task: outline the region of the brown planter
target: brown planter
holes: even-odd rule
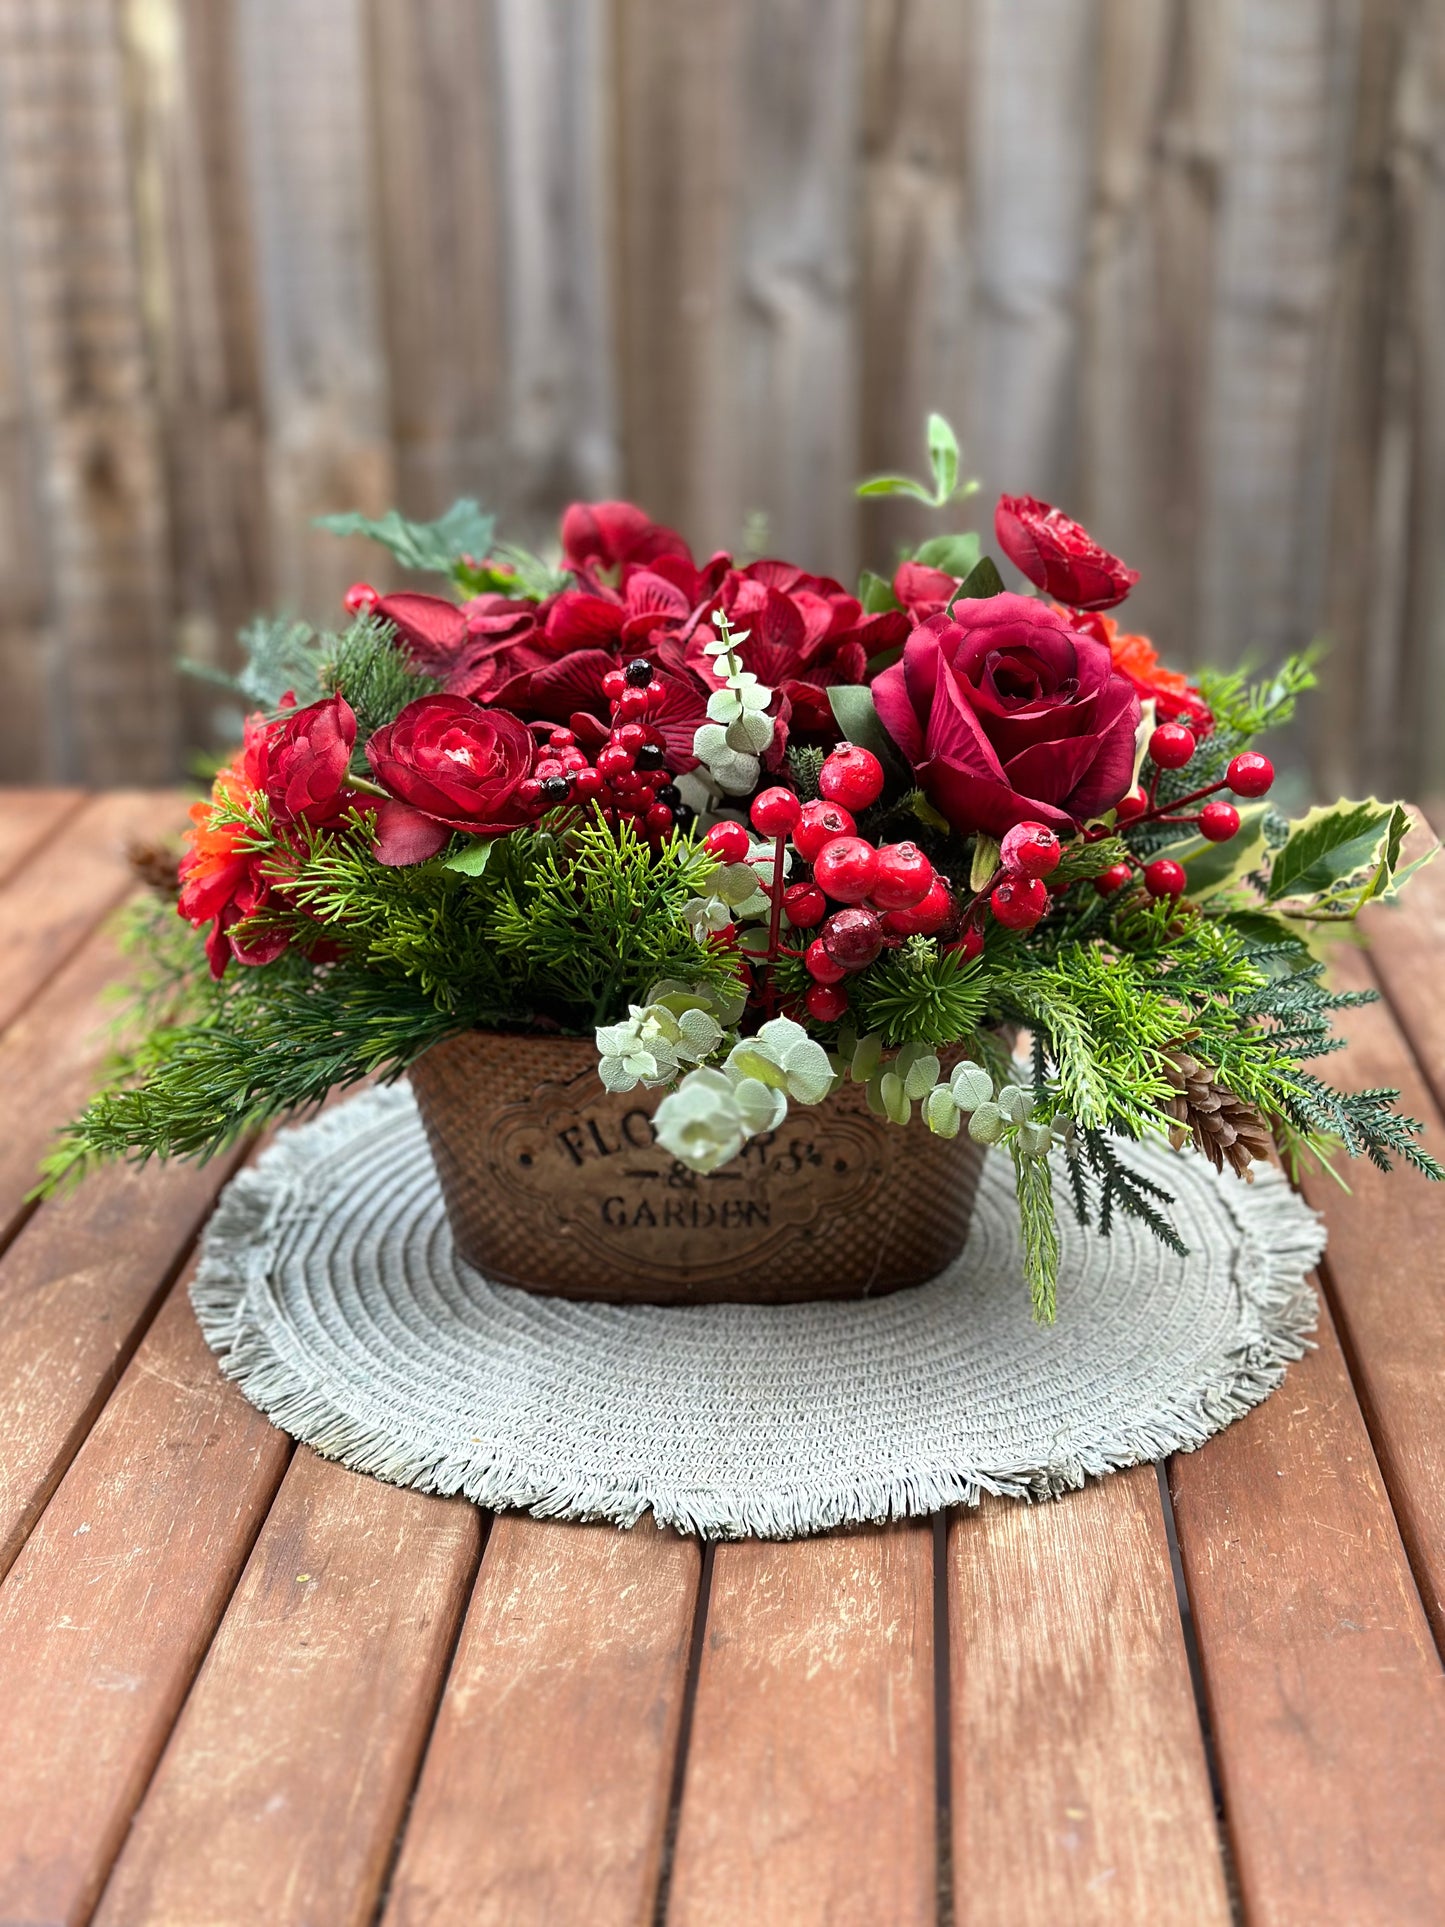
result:
[[[592,1041],[471,1032],[433,1047],[410,1070],[458,1250],[487,1277],[568,1298],[678,1304],[724,1301],[775,1303],[881,1295],[923,1282],[958,1256],[967,1234],[984,1153],[965,1133],[950,1141],[932,1135],[919,1116],[902,1128],[873,1117],[861,1086],[845,1085],[818,1108],[794,1107],[778,1132],[753,1139],[733,1163],[705,1177],[689,1171],[655,1147],[650,1120],[662,1092],[609,1095],[601,1085]]]

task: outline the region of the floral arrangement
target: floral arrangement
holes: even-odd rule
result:
[[[48,1163],[49,1183],[101,1156],[209,1155],[274,1117],[368,1075],[396,1076],[436,1041],[469,1027],[595,1036],[606,1089],[658,1091],[655,1133],[668,1154],[704,1173],[851,1078],[880,1117],[1004,1148],[1015,1168],[1029,1283],[1039,1315],[1052,1316],[1057,1255],[1054,1186],[1104,1231],[1122,1210],[1177,1247],[1168,1194],[1118,1154],[1118,1141],[1163,1137],[1241,1175],[1276,1149],[1291,1167],[1343,1151],[1443,1175],[1388,1091],[1341,1092],[1306,1065],[1332,1051],[1331,1012],[1359,998],[1324,989],[1318,932],[1401,887],[1407,813],[1396,803],[1346,801],[1288,820],[1268,801],[1275,772],[1255,740],[1287,720],[1314,672],[1302,658],[1263,678],[1174,672],[1114,615],[1137,577],[1054,507],[1004,496],[994,519],[998,547],[1036,593],[1011,593],[974,532],[938,534],[857,591],[778,559],[695,558],[681,536],[623,502],[573,506],[563,515],[558,566],[497,541],[492,520],[464,501],[433,525],[330,517],[334,529],[376,537],[406,567],[447,577],[449,595],[351,588],[337,633],[266,621],[246,633],[244,742],[196,809],[172,897],[138,918],[140,1025],[129,1050]],[[968,495],[948,424],[930,419],[931,484],[883,476],[859,494],[910,493],[945,511]]]

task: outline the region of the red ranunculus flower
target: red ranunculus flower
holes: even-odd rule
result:
[[[692,566],[692,554],[683,536],[670,528],[653,522],[642,510],[627,502],[572,503],[564,512],[561,527],[564,565],[576,572],[615,568],[627,564],[651,565],[664,557],[675,557]]]
[[[995,531],[1000,547],[1029,580],[1061,602],[1082,610],[1108,609],[1125,599],[1139,575],[1095,542],[1085,529],[1055,508],[1031,496],[1001,496],[995,512]]]
[[[1016,823],[1039,820],[1063,835],[1117,803],[1131,784],[1141,703],[1132,683],[1114,671],[1108,648],[1032,598],[1002,594],[957,604],[952,617],[935,616],[911,634],[901,661],[881,673],[871,685],[880,719],[913,766],[929,798],[959,833],[984,832],[999,838]]]
[[[710,616],[720,606],[736,630],[748,632],[739,650],[745,665],[790,705],[792,732],[837,741],[838,731],[826,690],[832,686],[863,683],[870,657],[904,640],[910,624],[902,610],[867,616],[860,602],[833,579],[815,576],[781,561],[763,560],[724,575],[716,594],[693,615],[686,660],[711,690],[716,684],[708,669],[704,645],[716,635]]]
[[[197,927],[210,923],[206,946],[212,976],[219,980],[231,958],[248,965],[270,963],[288,947],[286,932],[272,931],[245,945],[230,934],[235,925],[264,907],[271,889],[261,869],[261,854],[246,847],[248,832],[243,824],[216,819],[218,805],[244,810],[265,787],[270,739],[275,726],[257,715],[246,719],[243,743],[230,764],[216,774],[210,800],[192,805],[187,849],[179,865],[180,890],[178,914]]]
[[[909,560],[900,564],[892,583],[893,592],[915,625],[943,611],[963,580],[940,569]]]
[[[355,715],[340,693],[289,714],[281,724],[272,726],[266,746],[264,787],[271,803],[274,821],[283,825],[303,819],[318,828],[339,820],[356,797],[345,785],[357,728]]]
[[[1155,700],[1157,722],[1182,721],[1199,737],[1210,735],[1214,726],[1213,714],[1198,689],[1182,673],[1170,670],[1160,664],[1157,651],[1146,636],[1121,632],[1119,623],[1110,616],[1059,609],[1059,613],[1077,629],[1108,645],[1115,669],[1132,682],[1142,698]]]
[[[516,790],[529,773],[535,756],[532,737],[516,716],[450,695],[431,695],[412,702],[392,722],[373,733],[365,752],[377,779],[395,800],[379,805],[374,852],[380,862],[394,866],[410,865],[439,853],[454,830],[485,837],[504,834],[528,819],[516,802]]]

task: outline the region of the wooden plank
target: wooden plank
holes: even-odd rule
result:
[[[699,1569],[697,1544],[643,1525],[627,1533],[605,1525],[565,1525],[503,1515],[493,1526],[414,1804],[384,1916],[385,1927],[544,1927],[571,1920],[597,1927],[650,1921],[661,1853]]]
[[[1432,1288],[1445,1244],[1445,1188],[1405,1168],[1386,1175],[1362,1158],[1341,1166],[1348,1193],[1326,1176],[1307,1178],[1304,1189],[1311,1203],[1325,1214],[1329,1235],[1325,1269],[1332,1307],[1411,1564],[1438,1641],[1445,1652],[1445,1294]],[[1334,1060],[1335,1076],[1352,1088],[1398,1087],[1402,1110],[1426,1122],[1429,1147],[1445,1158],[1445,1124],[1387,1006],[1380,1004],[1338,1014],[1335,1028],[1349,1043],[1348,1055]],[[1339,988],[1372,989],[1374,979],[1362,955],[1342,947],[1331,965],[1331,982]],[[1443,951],[1435,951],[1436,976]]]
[[[519,538],[548,546],[555,541],[557,513],[570,499],[614,496],[619,484],[613,333],[615,254],[612,231],[617,183],[612,122],[614,87],[611,7],[606,0],[495,0],[499,215],[507,271],[501,276],[506,328],[507,471],[499,501]]]
[[[1445,858],[1441,856],[1409,880],[1401,903],[1369,908],[1361,922],[1369,940],[1370,963],[1439,1108],[1445,1111],[1445,1010],[1438,992],[1441,961],[1445,956]],[[1407,840],[1405,855],[1411,859],[1425,853],[1436,834],[1422,818]],[[1445,813],[1435,811],[1435,823],[1445,821]]]
[[[1349,1921],[1353,1927],[1391,1927],[1445,1916],[1445,1679],[1327,1310],[1322,1312],[1318,1349],[1291,1367],[1281,1389],[1199,1452],[1171,1460],[1169,1473],[1182,1559],[1197,1636],[1231,1843],[1247,1920],[1253,1923]]]
[[[77,790],[47,789],[0,789],[0,885],[4,884],[43,844],[82,803],[84,794]]]
[[[495,5],[478,6],[475,0],[429,0],[425,7],[397,7],[388,0],[368,0],[367,21],[376,189],[376,246],[381,259],[380,293],[398,498],[410,514],[435,516],[460,494],[478,495],[492,505],[511,500],[507,456],[506,388],[511,354],[504,334],[507,281],[500,207],[499,55]],[[377,549],[363,551],[368,579],[383,580],[388,561]]]
[[[928,411],[944,411],[963,441],[965,472],[972,473],[969,365],[976,338],[969,207],[971,103],[959,83],[972,53],[969,9],[948,0],[870,0],[864,10],[862,165],[859,184],[860,472],[918,473]],[[860,516],[864,562],[883,572],[898,550],[938,532],[938,518],[919,504],[885,499],[863,505]]]
[[[780,1544],[752,1541],[717,1548],[667,1916],[670,1927],[738,1919],[756,1927],[870,1927],[935,1920],[937,1901],[932,1532],[913,1523]]]
[[[231,668],[238,658],[234,631],[271,600],[254,249],[235,62],[238,0],[211,0],[203,7],[177,0],[119,0],[139,255],[146,291],[145,315],[168,503],[169,560],[179,654],[212,668]],[[226,738],[217,718],[225,698],[204,681],[186,676],[179,683],[185,743]]]
[[[965,75],[973,137],[974,251],[977,280],[977,349],[972,368],[971,452],[991,490],[1028,491],[1059,502],[1076,495],[1080,339],[1076,317],[1083,286],[1088,238],[1098,22],[1094,5],[1054,6],[1047,0],[978,0]]]
[[[1228,116],[1208,378],[1211,414],[1200,540],[1200,647],[1207,660],[1231,663],[1249,646],[1269,656],[1308,643],[1320,620],[1326,553],[1330,415],[1319,403],[1350,119],[1356,14],[1348,16],[1320,0],[1253,0],[1229,14]]]
[[[168,1301],[0,1589],[0,1920],[73,1923],[87,1919],[286,1465],[291,1446],[219,1374],[181,1289]]]
[[[0,1030],[7,1026],[64,964],[106,914],[116,907],[135,881],[125,858],[128,844],[173,834],[185,821],[185,803],[172,792],[119,791],[95,799],[67,821],[40,854],[14,876],[0,894],[0,956],[5,962],[0,984]]]
[[[1142,1466],[1089,1485],[1054,1506],[985,1500],[978,1514],[955,1515],[949,1539],[955,1917],[962,1927],[1052,1927],[1053,1922],[1226,1927],[1230,1917],[1206,1761],[1194,1703],[1155,1469]]]
[[[331,1927],[369,1923],[441,1689],[480,1551],[480,1517],[468,1502],[425,1497],[343,1469],[304,1449],[296,1453],[94,1916],[98,1927],[302,1926],[323,1920]]]
[[[0,1261],[0,1578],[8,1570],[127,1362],[238,1158],[234,1154],[205,1166],[113,1166],[91,1178],[78,1193],[42,1208]]]
[[[370,81],[364,0],[249,0],[238,9],[233,84],[239,87],[255,245],[263,391],[270,432],[266,452],[274,594],[279,604],[316,620],[335,622],[345,585],[378,567],[375,545],[336,538],[313,527],[315,515],[354,508],[375,515],[390,505],[394,493],[386,358],[382,331],[373,202],[374,173],[369,126]]]
[[[0,1110],[5,1122],[0,1137],[0,1250],[4,1249],[34,1207],[26,1202],[37,1180],[39,1164],[60,1128],[79,1111],[95,1088],[99,1068],[108,1047],[108,1028],[115,1014],[101,1003],[120,973],[121,963],[112,934],[103,928],[91,936],[0,1037]]]
[[[0,142],[12,276],[23,349],[30,451],[38,480],[54,641],[46,690],[53,774],[94,783],[171,781],[178,761],[178,706],[168,592],[165,491],[147,346],[127,144],[126,103],[115,0],[16,0],[0,9]]]
[[[768,513],[768,549],[846,578],[855,567],[856,353],[851,291],[856,271],[852,217],[861,97],[862,12],[857,0],[803,0],[791,7],[710,5],[707,0],[621,0],[618,62],[621,170],[620,230],[624,439],[631,487],[652,510],[677,523],[701,549],[737,546],[748,511]]]

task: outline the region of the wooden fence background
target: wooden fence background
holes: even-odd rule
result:
[[[472,491],[536,538],[568,497],[626,490],[708,547],[736,542],[748,512],[767,511],[774,545],[843,577],[892,553],[908,512],[850,499],[860,472],[918,462],[925,410],[949,412],[988,491],[1029,489],[1066,505],[1146,574],[1130,610],[1176,660],[1266,657],[1327,631],[1334,669],[1301,737],[1320,785],[1445,789],[1445,0],[0,0],[0,775],[105,782],[168,777],[206,730],[209,698],[173,673],[176,654],[225,661],[236,623],[263,604],[328,614],[342,585],[376,561],[309,529],[317,511],[397,502],[420,515]]]

